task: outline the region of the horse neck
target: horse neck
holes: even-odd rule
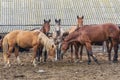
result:
[[[50,43],[48,42],[50,42],[48,37],[43,33],[42,32],[39,34],[39,38],[41,38],[41,45],[42,43],[45,47],[46,48],[50,45],[46,45]]]
[[[51,47],[53,43],[47,36],[45,41],[44,39],[44,46],[46,50],[49,50]]]
[[[79,35],[79,32],[75,32],[77,31],[73,32],[66,37],[65,40],[66,41],[68,41],[75,38]]]
[[[77,28],[82,27],[83,27],[83,23],[79,24],[77,24]]]

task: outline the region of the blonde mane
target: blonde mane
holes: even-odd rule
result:
[[[44,45],[44,46],[47,51],[53,46],[55,47],[54,41],[48,38],[44,33],[40,32],[39,36],[38,34],[38,38],[39,38],[42,45]]]

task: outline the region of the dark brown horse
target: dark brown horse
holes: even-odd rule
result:
[[[48,36],[50,29],[50,24],[51,20],[49,19],[50,20],[45,20],[44,18],[44,23],[42,28],[39,30]],[[40,57],[42,57],[42,55],[43,47],[45,46],[41,45],[39,50],[37,52],[38,61],[40,61]],[[44,61],[46,62],[47,55],[47,51],[45,49],[44,54]]]
[[[106,41],[110,39],[112,42],[111,48],[114,47],[114,51],[115,53],[113,59],[113,61],[118,61],[118,53],[117,55],[118,51],[118,46],[119,34],[119,30],[118,26],[111,23],[105,23],[107,24],[93,25],[86,25],[80,28],[79,28],[75,31],[67,36],[63,42],[62,45],[61,49],[63,53],[67,50],[68,46],[73,42],[78,42],[82,45],[85,45],[86,48],[88,53],[88,63],[89,65],[91,61],[90,56],[93,58],[96,63],[98,63],[97,59],[96,58],[93,54],[91,44],[95,42],[99,42]],[[109,60],[111,60],[110,57]],[[110,56],[110,53],[109,54]]]

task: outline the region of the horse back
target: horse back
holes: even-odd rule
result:
[[[85,40],[85,35],[87,39],[88,37],[92,42],[96,41],[94,42],[99,41],[97,42],[107,40],[109,38],[111,38],[109,37],[116,39],[114,38],[118,39],[119,31],[119,29],[117,25],[111,23],[107,23],[103,24],[93,25],[88,25],[83,27],[76,31],[82,34],[82,38],[83,36]]]
[[[23,48],[31,48],[35,45],[38,44],[38,33],[37,33],[33,31],[22,31],[17,35],[17,39],[16,40],[18,45]]]
[[[112,23],[105,23],[107,24],[103,24],[102,27],[103,27],[105,32],[106,32],[106,34],[110,35],[108,36],[114,39],[118,39],[119,38],[120,30],[119,32],[119,27],[116,25]]]
[[[77,26],[74,26],[70,27],[70,28],[67,32],[71,33],[77,29]]]

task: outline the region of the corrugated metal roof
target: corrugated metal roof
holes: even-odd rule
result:
[[[1,3],[1,12],[0,23],[1,25],[25,25],[38,24],[42,24],[44,19],[51,19],[51,24],[55,24],[55,21],[54,23],[55,18],[61,18],[62,22],[62,25],[76,25],[76,16],[79,15],[81,16],[84,15],[84,24],[98,24],[102,23],[111,22],[116,24],[120,24],[120,0],[2,0]],[[26,27],[13,26],[7,27],[9,26],[5,27],[7,29],[5,32],[8,30],[9,31],[13,30],[11,28],[11,27],[14,29],[18,29],[18,28],[19,27],[19,29],[26,29],[28,28],[28,26]],[[5,30],[4,28],[3,28],[2,26],[3,30]],[[36,27],[38,27],[37,25]],[[31,29],[30,27],[29,29]],[[33,26],[32,27],[33,29]]]

